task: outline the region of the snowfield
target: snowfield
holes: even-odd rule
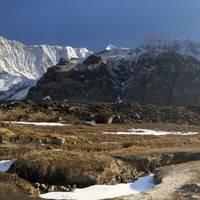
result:
[[[142,129],[131,129],[125,132],[104,132],[104,134],[108,134],[125,135],[152,135],[156,136],[171,135],[178,135],[182,136],[182,135],[186,136],[191,135],[195,135],[199,133],[197,132],[189,132],[173,131],[158,131],[154,130]]]
[[[16,160],[4,160],[0,161],[0,172],[7,172],[15,161]]]
[[[73,192],[56,192],[48,193],[40,195],[41,198],[49,199],[64,200],[99,200],[118,197],[126,195],[135,194],[145,192],[147,192],[155,186],[155,180],[152,174],[149,175],[144,177],[143,177],[132,183],[125,184],[109,185],[96,185],[81,189],[77,189]]]
[[[6,121],[8,122],[3,122],[5,123],[20,124],[25,125],[29,125],[44,126],[70,126],[70,124],[65,124],[57,122],[25,122],[21,121],[19,122],[15,121],[17,122],[13,121]]]

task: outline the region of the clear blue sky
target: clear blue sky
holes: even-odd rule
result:
[[[199,23],[200,15],[200,0],[0,0],[0,35],[12,39],[18,40],[27,44],[39,44],[44,43],[53,44],[70,45],[76,47],[86,47],[93,50],[100,50],[110,43],[118,46],[133,47],[140,42],[146,36],[155,33],[164,33],[181,39],[188,38],[193,40],[200,41],[200,27]]]

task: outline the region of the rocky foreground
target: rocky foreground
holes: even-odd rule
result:
[[[189,125],[200,125],[200,106],[187,106],[183,107],[168,106],[164,106],[144,105],[137,103],[85,103],[55,102],[50,101],[37,103],[28,100],[7,104],[0,104],[0,121],[15,121],[50,122],[56,122],[76,124],[84,124],[84,122],[89,121],[95,120],[98,124],[107,124],[111,123],[116,124],[139,123],[169,123]]]
[[[181,170],[190,169],[196,173],[198,162],[189,164],[187,162],[200,160],[200,146],[199,107],[166,107],[144,106],[137,104],[105,104],[55,103],[53,102],[38,104],[28,101],[6,105],[1,105],[0,110],[0,117],[1,121],[0,132],[0,160],[16,160],[7,173],[0,173],[0,199],[5,200],[9,200],[22,199],[27,200],[35,198],[39,200],[39,194],[60,191],[66,192],[73,191],[77,188],[83,188],[91,185],[104,184],[129,183],[150,172],[156,173],[159,171],[160,176],[163,177],[163,183],[151,191],[156,194],[150,199],[154,199],[155,195],[162,195],[158,188],[165,182],[165,176],[161,172],[166,168],[158,168],[172,165],[168,168],[174,177]],[[180,134],[158,136],[156,135],[140,135],[139,132],[135,135],[128,134],[118,135],[112,133],[128,131],[133,128],[138,129],[138,128],[155,130],[159,130],[171,132],[174,131],[196,133],[188,135]],[[43,125],[23,123],[24,121],[35,122],[47,122]],[[175,164],[186,163],[179,171]],[[60,124],[58,125],[48,125],[48,121]],[[16,124],[7,121],[15,121],[20,122],[23,124]],[[167,192],[173,192],[170,188]],[[169,199],[174,199],[172,195]],[[177,178],[182,176],[178,174]],[[194,177],[199,178],[195,174]]]

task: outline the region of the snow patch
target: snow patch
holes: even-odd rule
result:
[[[16,160],[3,160],[1,161],[0,162],[0,172],[7,172],[10,168],[12,165]]]
[[[184,136],[193,135],[200,134],[197,132],[189,132],[173,131],[158,131],[154,130],[142,129],[130,129],[130,130],[123,132],[119,131],[121,132],[104,132],[104,134],[108,134],[125,135],[153,135],[157,136],[168,135],[181,135],[179,136],[183,135]]]
[[[120,197],[121,196],[135,194],[145,192],[147,192],[155,186],[155,180],[152,174],[149,175],[144,177],[143,177],[132,183],[123,184],[109,185],[96,185],[81,189],[77,189],[73,192],[56,192],[48,193],[40,195],[41,198],[49,199],[66,200],[100,200],[104,199]]]
[[[3,122],[5,123],[20,124],[25,125],[29,125],[44,126],[70,126],[70,124],[65,124],[57,122],[25,122],[21,121],[19,122],[15,121],[17,122],[13,121],[5,121],[7,122]]]
[[[46,100],[51,101],[51,97],[49,96],[44,97],[42,100],[45,101],[48,101]]]
[[[26,88],[22,90],[21,90],[18,92],[13,96],[8,100],[21,100],[25,99],[27,95],[30,88],[29,86],[28,88]]]
[[[89,125],[94,126],[96,125],[96,121],[94,120],[90,121],[85,122]]]

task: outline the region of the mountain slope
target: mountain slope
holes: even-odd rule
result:
[[[125,89],[123,97],[125,101],[135,101],[146,104],[162,105],[185,106],[196,105],[200,105],[200,61],[192,57],[186,56],[181,55],[173,52],[166,52],[158,55],[156,58],[152,58],[150,53],[142,56],[141,56],[134,68],[134,75],[128,82]]]
[[[38,82],[35,87],[32,87],[29,91],[27,98],[34,101],[39,102],[44,100],[65,101],[80,101],[84,102],[88,101],[93,102],[111,102],[117,100],[118,90],[117,86],[115,83],[115,79],[110,72],[107,64],[107,60],[99,56],[95,55],[90,55],[87,59],[82,62],[77,64],[73,63],[69,60],[68,63],[63,64],[59,64],[55,66],[48,69],[48,70]]]
[[[16,41],[12,41],[2,37],[0,37],[0,91],[1,89],[0,96],[0,100],[12,99],[13,94],[14,95],[22,89],[32,86],[46,71],[48,67],[55,65],[58,62],[60,58],[64,57],[69,59],[73,58],[82,59],[92,53],[84,48],[74,48],[66,46],[66,47],[59,46],[39,45],[34,45],[28,46]]]
[[[46,99],[58,101],[101,102],[132,102],[134,101],[146,104],[163,105],[200,105],[200,61],[192,57],[178,54],[174,52],[165,52],[153,57],[151,51],[139,57],[138,61],[132,65],[132,72],[126,71],[126,62],[122,64],[121,68],[115,67],[111,68],[107,59],[97,55],[91,55],[84,61],[72,67],[67,66],[70,64],[60,65],[56,65],[55,67],[49,68],[47,73],[38,81],[37,85],[29,90],[28,99],[39,102]]]

